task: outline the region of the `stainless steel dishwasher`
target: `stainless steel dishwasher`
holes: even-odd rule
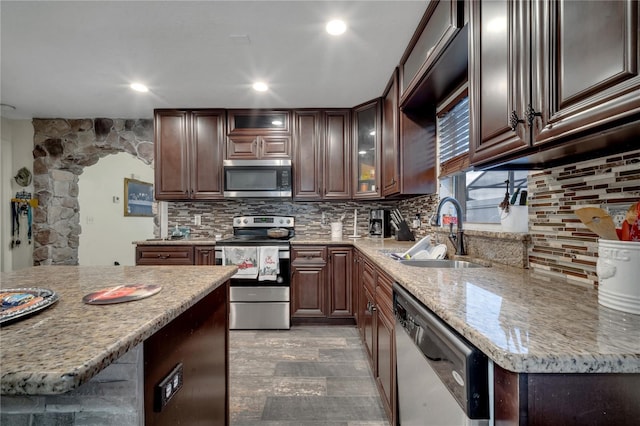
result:
[[[393,283],[397,364],[398,404],[399,424],[403,426],[489,425],[490,412],[489,369],[491,365],[486,356],[453,330],[397,283]]]

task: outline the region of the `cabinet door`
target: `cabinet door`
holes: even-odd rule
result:
[[[195,265],[215,265],[215,246],[194,246]]]
[[[592,130],[624,119],[640,110],[640,48],[638,2],[633,0],[615,1],[604,0],[583,2],[548,1],[532,2],[535,22],[532,26],[534,47],[533,82],[532,96],[534,109],[543,115],[534,121],[533,136],[533,145],[547,143],[566,136]]]
[[[190,193],[192,199],[217,199],[223,197],[222,184],[222,170],[225,112],[221,110],[204,110],[191,112],[191,145],[189,163],[191,164]]]
[[[328,304],[329,308],[328,313],[328,317],[353,317],[352,282],[352,258],[353,256],[352,249],[347,247],[332,247],[328,248],[329,267]]]
[[[393,293],[392,291],[393,279],[384,272],[377,270],[377,283],[375,296],[377,309],[376,326],[377,373],[377,380],[378,384],[385,408],[390,419],[395,411],[395,392],[396,380],[395,373],[396,367],[394,343],[395,341],[394,328],[395,322],[393,312]]]
[[[155,110],[154,115],[155,186],[155,199],[160,200],[173,200],[188,199],[190,186],[189,180],[188,129],[188,112],[176,110]]]
[[[325,298],[326,300],[325,287],[326,278],[325,271],[325,267],[322,265],[314,266],[310,265],[308,266],[292,266],[291,295],[292,317],[318,317],[322,318],[326,316]]]
[[[353,180],[354,184],[353,195],[354,198],[380,198],[380,126],[380,100],[371,101],[354,108],[353,115],[353,149],[352,153],[354,161],[353,166],[354,175]]]
[[[376,321],[377,362],[377,380],[383,403],[389,419],[392,419],[395,409],[395,378],[394,321],[382,307],[378,307]]]
[[[254,135],[228,135],[227,140],[226,159],[259,159],[258,146],[258,137]]]
[[[374,377],[377,377],[375,354],[374,330],[375,324],[375,301],[373,296],[367,287],[364,285],[360,287],[360,302],[361,310],[359,315],[362,326],[362,336],[365,348],[366,349]]]
[[[396,69],[387,87],[383,96],[382,113],[382,132],[381,139],[382,151],[381,155],[382,167],[382,195],[387,196],[400,193],[400,179],[399,172],[400,168],[399,149],[399,121],[398,92],[398,69]]]
[[[337,110],[325,112],[325,127],[324,131],[325,139],[324,166],[324,199],[349,199],[351,196],[351,178],[350,135],[350,110]]]
[[[322,198],[321,189],[322,163],[322,136],[321,115],[321,111],[294,111],[294,170],[294,177],[295,181],[294,190],[294,198],[298,200],[319,200]]]
[[[291,140],[290,136],[282,135],[263,135],[265,136],[260,136],[258,140],[259,146],[258,150],[260,158],[276,158],[291,159]]]
[[[194,253],[193,246],[178,246],[169,245],[165,246],[136,246],[136,265],[194,265]]]
[[[526,123],[518,123],[518,120],[524,120],[529,89],[529,2],[502,1],[469,1],[470,9],[471,40],[469,44],[470,141],[470,163],[476,164],[491,160],[498,156],[523,150],[529,146]],[[513,116],[515,132],[512,128],[511,120]]]

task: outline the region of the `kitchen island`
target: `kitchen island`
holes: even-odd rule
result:
[[[38,422],[47,421],[62,425],[81,423],[130,425],[161,424],[174,408],[192,408],[188,399],[193,397],[193,387],[214,389],[216,401],[210,401],[209,406],[221,402],[227,412],[227,302],[228,280],[236,272],[236,267],[118,267],[39,266],[1,274],[1,288],[47,288],[59,294],[59,301],[47,309],[0,329],[0,355],[2,410],[2,424],[23,424],[25,418]],[[131,302],[106,305],[89,305],[82,302],[83,295],[105,288],[127,284],[161,285],[163,290],[151,297]],[[184,373],[182,387],[162,409],[155,407],[154,389],[181,362]],[[199,406],[208,405],[198,401]]]

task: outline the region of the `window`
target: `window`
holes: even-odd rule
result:
[[[527,189],[527,171],[468,171],[440,179],[440,197],[451,196],[457,199],[461,204],[465,213],[464,221],[472,223],[500,223],[500,218],[498,206],[504,198],[507,188],[510,195]],[[454,212],[443,212],[449,214]],[[508,180],[508,184],[504,182]]]
[[[527,189],[527,171],[469,171],[469,104],[467,87],[464,85],[456,91],[437,108],[437,133],[440,168],[440,198],[448,196],[456,198],[460,203],[463,209],[465,222],[478,223],[500,223],[500,218],[498,206],[504,198],[506,190],[511,194]],[[452,211],[442,214],[456,214]]]

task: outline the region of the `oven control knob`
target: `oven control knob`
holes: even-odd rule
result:
[[[244,224],[248,224],[249,223],[248,219],[245,218],[243,221]]]
[[[279,223],[282,224],[284,223],[283,219],[279,219]]]
[[[286,222],[288,224],[292,223],[291,222],[291,219],[287,219]]]

